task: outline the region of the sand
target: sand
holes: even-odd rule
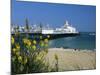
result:
[[[58,57],[58,71],[62,71],[77,70],[82,70],[95,69],[96,67],[96,52],[95,51],[87,50],[78,50],[70,49],[56,48],[50,48],[48,51],[48,53],[46,57],[46,60],[49,61],[50,66],[54,68],[55,66],[56,61],[55,58],[55,53]]]

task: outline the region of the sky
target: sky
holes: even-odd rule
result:
[[[12,0],[11,11],[11,23],[13,24],[22,25],[20,26],[25,25],[25,19],[27,18],[29,22],[30,25],[35,25],[33,24],[39,25],[41,23],[44,25],[50,24],[48,25],[53,28],[62,27],[64,24],[66,20],[74,27],[79,31],[82,32],[95,32],[96,30],[96,6],[82,5],[65,4],[63,4],[49,3],[33,2],[28,2],[18,1]]]

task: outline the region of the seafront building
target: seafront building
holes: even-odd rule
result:
[[[76,29],[76,28],[71,26],[71,24],[70,26],[67,20],[64,25],[60,28],[58,28],[54,29],[49,27],[49,25],[48,25],[45,27],[41,26],[43,25],[38,26],[36,25],[32,25],[27,27],[25,26],[21,26],[13,25],[11,28],[11,30],[12,34],[13,34],[18,31],[18,32],[23,33],[36,33],[49,34],[78,34],[79,33]]]

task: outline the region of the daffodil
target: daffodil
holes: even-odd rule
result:
[[[40,36],[40,39],[42,39],[42,36]]]
[[[21,62],[22,62],[22,56],[18,56],[18,61]]]
[[[42,41],[40,41],[40,46],[43,47],[44,46],[44,42]]]
[[[23,40],[24,44],[26,44],[28,40],[29,39],[24,38]]]
[[[14,48],[11,50],[15,53],[16,52],[16,48]]]
[[[35,44],[34,46],[33,44],[32,49],[35,50],[36,48]]]
[[[31,41],[29,39],[27,42],[28,47],[29,46],[31,45]]]
[[[33,44],[36,44],[37,43],[36,40],[33,40]]]
[[[20,50],[20,45],[19,44],[15,44],[17,50]]]
[[[15,41],[14,38],[15,37],[11,37],[11,42],[13,45]]]
[[[31,41],[28,39],[24,38],[23,41],[25,45],[26,43],[29,47],[31,45]]]
[[[44,39],[44,42],[47,43],[48,43],[48,39]]]
[[[17,50],[16,55],[19,56],[20,54],[19,50],[18,52]]]

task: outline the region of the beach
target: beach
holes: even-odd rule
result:
[[[85,50],[71,49],[57,48],[49,48],[48,50],[48,54],[46,56],[46,61],[49,61],[49,65],[53,68],[55,67],[55,61],[56,63],[55,57],[55,53],[57,55],[58,59],[58,71],[64,71],[79,70],[84,70],[95,69],[96,67],[96,52],[92,50]]]

